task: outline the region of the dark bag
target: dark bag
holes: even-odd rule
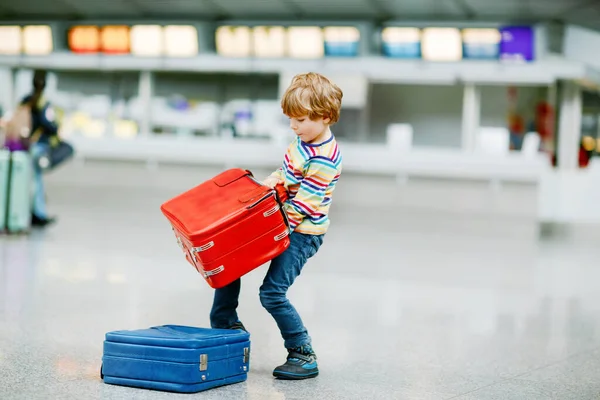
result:
[[[64,141],[60,141],[56,146],[50,146],[47,152],[39,157],[38,162],[41,169],[45,171],[49,171],[54,169],[69,159],[74,156],[74,149],[71,145]]]

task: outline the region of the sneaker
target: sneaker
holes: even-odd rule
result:
[[[227,329],[240,330],[242,330],[246,332],[248,332],[244,325],[243,325],[241,321],[237,321],[231,326]]]
[[[34,214],[32,214],[31,223],[32,226],[39,227],[44,227],[52,224],[56,222],[56,218],[52,217],[41,218]]]
[[[274,369],[273,374],[276,377],[282,379],[298,380],[317,377],[318,373],[317,356],[310,345],[306,345],[292,349],[288,349],[288,354],[286,363]]]

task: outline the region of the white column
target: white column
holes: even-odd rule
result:
[[[371,105],[372,83],[367,80],[366,87],[366,97],[365,101],[364,106],[360,112],[359,122],[358,137],[358,141],[361,143],[368,143],[370,134],[370,117]]]
[[[151,106],[151,102],[153,95],[153,75],[151,71],[141,71],[140,76],[138,94],[142,106],[143,114],[142,119],[140,122],[140,132],[143,137],[150,134],[152,129]]]
[[[406,156],[411,151],[413,142],[413,128],[410,124],[402,123],[396,123],[387,125],[386,134],[386,144],[389,150],[393,160],[397,175],[396,176],[397,183],[404,184],[408,183],[409,173],[406,167]]]
[[[464,88],[463,101],[462,126],[462,149],[467,152],[471,152],[475,150],[480,124],[481,96],[481,91],[479,87],[472,83],[467,83]]]
[[[558,132],[558,144],[557,153],[559,170],[566,171],[573,171],[578,169],[578,155],[581,132],[582,104],[582,97],[580,88],[574,82],[562,82],[561,84],[559,117]]]
[[[30,94],[33,88],[32,84],[33,74],[33,69],[15,69],[13,73],[13,103],[18,104],[26,95]]]
[[[8,67],[0,67],[0,88],[3,88],[0,91],[0,106],[5,114],[10,111],[14,111],[16,105],[14,93],[14,78],[12,69]]]
[[[547,89],[547,95],[546,100],[549,105],[554,109],[555,115],[559,112],[558,89],[558,82],[552,82]],[[556,145],[554,138],[557,134],[557,130],[556,127],[553,133],[554,137],[550,140],[544,141],[541,144],[541,150],[550,154],[556,154]],[[557,121],[556,116],[553,116],[552,125]]]

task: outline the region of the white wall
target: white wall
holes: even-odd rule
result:
[[[342,112],[342,121],[334,128],[340,137],[355,141],[365,129],[370,142],[384,142],[386,129],[390,123],[403,122],[412,124],[414,129],[414,145],[419,146],[437,146],[458,148],[461,144],[463,85],[445,86],[384,84],[372,84],[368,109],[368,128],[362,128],[360,111],[347,109]],[[279,81],[277,75],[191,74],[157,73],[155,77],[155,96],[166,96],[178,93],[192,98],[219,102],[240,98],[249,98],[269,100],[277,100]],[[54,90],[87,94],[103,94],[115,98],[126,98],[137,95],[138,77],[136,73],[107,73],[95,72],[58,72],[50,81],[46,94],[52,100]],[[483,86],[482,93],[481,126],[506,126],[508,106],[506,86]],[[546,94],[538,87],[519,87],[519,106],[528,121],[534,117],[535,103]],[[21,70],[17,76],[16,95],[21,96],[31,91],[31,71]],[[0,70],[0,80],[4,76]]]
[[[222,102],[237,99],[248,99],[277,100],[279,83],[277,75],[219,74],[190,74],[168,73],[156,73],[154,77],[155,81],[154,95],[167,97],[174,94],[180,94],[189,98],[200,99],[207,101]]]
[[[0,91],[0,107],[3,113],[6,113],[13,110],[15,106],[14,102],[13,85],[13,78],[11,69],[6,67],[0,67],[0,88],[3,88]]]
[[[577,26],[570,25],[565,29],[564,44],[564,56],[568,59],[583,62],[592,67],[600,68],[600,33],[595,31]]]
[[[128,98],[138,93],[139,74],[132,72],[107,72],[85,71],[77,72],[73,71],[63,72],[61,71],[56,73],[57,79],[57,90],[62,92],[79,93],[83,95],[105,95],[116,98]],[[50,93],[46,94],[50,97]]]
[[[483,86],[481,89],[481,126],[505,127],[507,123],[508,103],[508,88],[505,86]],[[538,87],[517,87],[518,99],[517,107],[519,112],[525,117],[526,128],[530,121],[535,120],[535,109],[538,102],[546,98],[546,88]]]
[[[369,129],[371,141],[381,142],[385,141],[385,132],[388,124],[396,122],[410,123],[414,130],[414,146],[437,146],[458,148],[461,144],[463,85],[448,86],[405,85],[389,84],[374,84],[372,88],[371,96]],[[483,86],[482,91],[481,126],[505,127],[507,123],[508,102],[507,87],[503,86]],[[544,95],[544,91],[539,87],[518,87],[518,107],[524,114],[527,123],[534,117],[535,105]]]
[[[16,102],[20,102],[25,96],[31,93],[32,87],[33,70],[20,69],[15,72],[14,90],[13,95],[15,96]]]
[[[224,101],[241,98],[255,98],[267,100],[273,100],[277,98],[278,81],[276,75],[256,76],[225,74],[190,74],[168,73],[155,73],[154,78],[154,96],[170,96],[178,94],[194,99],[199,99],[209,101]],[[69,72],[58,72],[58,90],[86,95],[106,95],[112,98],[127,98],[138,95],[138,89],[139,77],[137,73],[127,72],[108,73],[98,72]]]
[[[373,84],[371,95],[370,124],[370,140],[384,141],[386,128],[391,123],[400,122],[412,124],[414,133],[414,146],[429,146],[460,147],[461,135],[462,104],[463,86],[436,86],[414,85],[380,84]]]

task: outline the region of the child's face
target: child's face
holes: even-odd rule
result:
[[[328,128],[329,118],[317,118],[316,120],[312,120],[307,116],[303,116],[299,117],[290,117],[290,127],[300,139],[306,143],[311,143],[317,141],[326,134]]]

